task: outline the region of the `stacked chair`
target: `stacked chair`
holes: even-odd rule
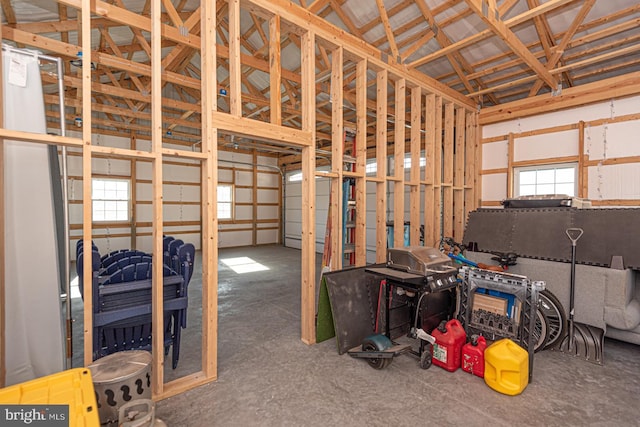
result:
[[[119,351],[130,350],[151,350],[152,324],[152,270],[153,260],[150,254],[135,250],[120,250],[101,256],[98,249],[92,242],[93,356],[93,360]],[[194,245],[168,236],[164,238],[167,242],[163,255],[163,318],[165,355],[172,349],[172,368],[178,367],[181,332],[186,326],[188,299],[188,285],[193,272],[195,253]],[[83,291],[83,262],[84,254],[83,241],[79,240],[76,246],[76,265],[81,295]]]

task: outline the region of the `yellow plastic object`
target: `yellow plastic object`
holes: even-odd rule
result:
[[[90,370],[85,368],[75,368],[18,384],[0,389],[0,404],[40,405],[53,404],[69,404],[69,427],[100,427],[97,404]]]
[[[528,384],[529,364],[527,351],[509,339],[502,339],[487,347],[484,354],[485,360],[485,368],[484,379],[486,384],[491,388],[501,393],[508,395],[516,395],[521,393],[525,389]]]

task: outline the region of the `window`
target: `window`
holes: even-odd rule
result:
[[[302,172],[298,172],[289,175],[288,180],[290,182],[301,182],[302,180]]]
[[[563,194],[574,197],[576,193],[577,178],[576,178],[577,168],[575,164],[562,164],[560,165],[548,165],[532,167],[515,168],[515,186],[516,196]]]
[[[99,222],[114,221],[125,221],[129,220],[129,181],[117,179],[92,179],[92,215],[93,221]]]
[[[218,219],[232,219],[233,188],[233,185],[217,185],[217,213]]]

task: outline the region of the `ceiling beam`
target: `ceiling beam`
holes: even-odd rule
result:
[[[498,16],[498,12],[495,0],[465,0],[468,6],[490,27],[492,31],[512,49],[514,53],[522,59],[533,71],[542,80],[554,91],[557,86],[557,80],[544,66],[528,49],[522,41],[510,30],[502,19]]]
[[[492,29],[487,29],[467,38],[452,44],[446,48],[441,49],[435,52],[408,64],[409,67],[417,67],[423,64],[430,62],[447,54],[483,40],[494,35]],[[545,3],[535,8],[509,19],[504,21],[504,25],[509,28],[532,19],[536,16],[543,14],[577,0],[550,0]]]

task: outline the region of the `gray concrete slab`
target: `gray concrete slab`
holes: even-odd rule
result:
[[[416,425],[513,426],[602,426],[639,425],[640,411],[637,401],[640,394],[640,346],[609,339],[605,343],[604,366],[599,366],[560,352],[546,351],[535,354],[533,380],[520,396],[505,396],[490,389],[483,380],[459,370],[452,374],[435,366],[423,371],[412,356],[400,356],[385,370],[373,370],[365,361],[338,354],[334,339],[308,347],[300,341],[300,251],[274,246],[220,250],[220,257],[248,256],[271,268],[267,271],[239,275],[223,267],[219,275],[219,326],[218,381],[157,403],[157,416],[171,426],[320,426],[331,425],[360,426]],[[193,342],[200,342],[196,312],[189,314],[189,326],[184,333],[179,368],[171,376],[193,371],[199,366],[199,359],[189,357],[200,352],[199,347],[189,349]],[[189,307],[196,311],[199,281],[195,279]]]

